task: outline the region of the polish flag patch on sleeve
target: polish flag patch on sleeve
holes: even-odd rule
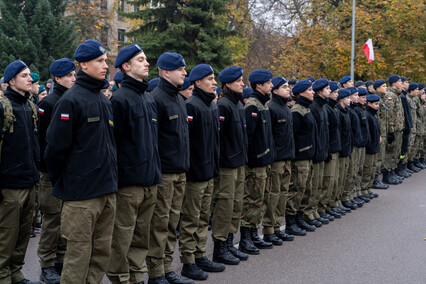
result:
[[[388,97],[388,100],[391,101],[393,99],[390,97]]]
[[[44,114],[44,109],[40,108],[39,107],[39,112],[40,114]]]
[[[257,113],[252,113],[251,116],[253,117],[257,117]]]
[[[61,116],[61,120],[69,120],[69,114],[66,114],[62,113]]]
[[[220,116],[219,119],[221,121],[225,121],[225,117],[224,116]]]
[[[187,119],[189,121],[193,121],[193,116],[188,116]]]

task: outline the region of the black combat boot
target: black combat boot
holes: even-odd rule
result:
[[[230,265],[235,265],[239,264],[240,260],[240,259],[235,256],[229,251],[228,246],[226,241],[214,241],[213,261],[215,262],[222,263]]]
[[[264,241],[272,243],[275,246],[281,246],[283,243],[283,241],[274,234],[265,234],[263,239]]]
[[[226,266],[222,263],[213,262],[206,257],[204,256],[200,258],[195,258],[195,262],[198,267],[207,272],[221,272],[225,270]],[[227,249],[226,247],[226,243],[224,241],[224,248]]]
[[[279,230],[278,230],[274,232],[275,236],[276,236],[282,240],[285,241],[293,241],[294,239],[294,235],[288,234],[283,232]]]
[[[415,166],[413,161],[408,161],[408,167],[407,165],[408,169],[409,169],[414,172],[416,173],[420,171],[421,169]]]
[[[299,227],[307,231],[315,231],[316,227],[305,222],[303,215],[304,215],[303,212],[299,211],[298,211],[296,215],[296,222]]]
[[[150,278],[148,280],[148,284],[166,284],[170,283],[166,280],[165,276],[160,276],[162,277]]]
[[[387,170],[382,170],[383,176],[383,182],[387,184],[391,184],[395,185],[400,183],[395,179],[395,178],[391,176],[390,172]]]
[[[327,209],[326,212],[327,213],[332,216],[333,216],[338,219],[339,219],[343,216],[342,215],[340,212],[332,210],[333,209]]]
[[[42,268],[41,271],[40,280],[48,284],[59,284],[60,282],[61,277],[60,276],[55,269],[55,267],[50,267],[48,268]]]
[[[408,167],[408,161],[407,163],[402,165],[402,169],[409,174],[410,174],[410,177],[414,172],[409,169],[408,169],[407,165]]]
[[[419,162],[423,165],[424,165],[425,169],[426,167],[426,160],[423,158],[419,158]]]
[[[285,233],[298,236],[304,236],[308,233],[307,232],[299,227],[296,222],[296,216],[294,215],[287,215],[285,216],[286,222]]]
[[[307,221],[307,225],[308,223],[309,225],[317,227],[317,228],[322,226],[322,224],[327,224],[329,223],[328,219],[326,220],[327,222],[325,223],[325,220],[323,218],[320,218],[316,219]],[[324,223],[320,220],[321,219],[323,219],[324,221]]]
[[[375,178],[373,182],[372,188],[377,189],[388,189],[390,185],[382,183],[379,178],[377,173],[375,176]]]
[[[248,254],[241,252],[239,249],[235,248],[234,243],[233,245],[234,235],[231,233],[230,233],[226,241],[227,247],[229,252],[234,256],[242,261],[246,261],[248,258],[249,257]]]
[[[403,163],[401,159],[400,161],[397,165],[397,167],[395,171],[395,172],[398,176],[402,176],[403,178],[407,178],[411,176],[411,174],[407,171],[406,171]]]
[[[273,248],[273,244],[271,242],[267,242],[260,238],[258,234],[258,230],[255,228],[250,228],[250,233],[251,239],[253,243],[257,248],[262,249],[269,249]]]
[[[208,273],[199,268],[195,263],[190,263],[192,264],[183,264],[183,266],[181,272],[182,276],[195,280],[206,280],[208,277]]]
[[[260,253],[258,248],[254,245],[251,239],[250,232],[250,228],[246,227],[240,227],[240,232],[241,236],[239,246],[239,250],[245,253],[253,255],[257,255]]]
[[[172,271],[165,274],[165,279],[168,280],[164,283],[179,284],[194,284],[194,282],[192,279],[184,278]],[[149,282],[147,283],[149,284]]]
[[[357,204],[353,203],[350,201],[345,201],[341,203],[343,204],[342,205],[346,208],[350,209],[351,210],[356,210],[358,208]],[[346,211],[349,212],[351,211]]]
[[[417,168],[422,169],[426,168],[424,167],[426,166],[422,163],[421,163],[419,159],[415,159],[417,160],[414,160],[414,164]]]
[[[390,175],[396,179],[399,183],[402,183],[404,179],[404,177],[400,176],[395,173],[395,170],[391,170],[393,171],[390,171]]]

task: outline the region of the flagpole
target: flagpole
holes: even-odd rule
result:
[[[353,82],[354,80],[354,63],[355,45],[355,0],[353,0],[353,4],[352,19],[352,31],[351,50],[351,78]]]

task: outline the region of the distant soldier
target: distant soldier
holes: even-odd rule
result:
[[[146,90],[147,93],[151,93],[158,85],[160,80],[160,78],[153,78],[155,79],[151,79],[148,83],[149,84],[147,89]]]
[[[52,196],[52,183],[49,177],[46,163],[44,157],[46,146],[46,134],[52,118],[53,110],[56,104],[66,91],[74,85],[76,80],[75,75],[76,66],[73,60],[66,58],[62,58],[53,62],[50,66],[49,70],[53,77],[55,82],[53,92],[39,103],[39,111],[40,115],[39,130],[41,160],[40,167],[40,182],[39,197],[40,209],[43,214],[41,231],[39,244],[37,253],[40,259],[41,273],[41,280],[47,283],[59,283],[61,271],[63,267],[64,257],[66,250],[66,240],[62,238],[60,230],[61,224],[61,214],[63,202],[59,199]]]
[[[146,261],[148,269],[149,282],[154,284],[159,283],[193,283],[192,279],[184,279],[174,272],[172,268],[173,256],[176,244],[176,231],[181,211],[186,182],[185,172],[189,169],[189,139],[187,115],[184,101],[179,94],[186,75],[184,58],[178,53],[165,52],[157,60],[160,78],[158,85],[151,93],[157,105],[158,137],[158,143],[162,174],[162,180],[158,187],[156,204],[151,222],[149,251]]]
[[[281,231],[280,228],[286,214],[287,201],[289,193],[288,194],[291,176],[291,161],[295,156],[295,148],[293,134],[293,122],[291,110],[287,105],[288,98],[290,97],[290,90],[287,82],[284,77],[276,77],[272,79],[273,86],[272,91],[272,98],[268,105],[271,117],[272,129],[274,144],[276,150],[275,159],[271,166],[271,189],[268,197],[269,201],[266,210],[263,221],[263,225],[264,241],[271,242],[275,245],[281,245],[283,241],[292,241],[294,236]]]
[[[40,180],[37,165],[39,161],[39,146],[37,130],[37,107],[29,100],[32,80],[29,68],[23,61],[14,61],[7,66],[4,72],[4,82],[9,84],[2,99],[0,97],[0,124],[2,128],[0,135],[0,228],[0,283],[41,284],[41,282],[26,280],[21,270],[29,242],[35,201],[35,184]]]
[[[419,92],[418,84],[414,83],[410,83],[409,85],[407,97],[408,103],[411,109],[412,119],[412,126],[409,138],[408,147],[407,157],[408,163],[408,169],[414,172],[418,172],[422,169],[414,166],[414,161],[416,158],[418,148],[420,134],[419,133],[420,129],[417,129],[418,122],[417,121],[418,117],[416,112],[420,111],[420,106],[418,105],[418,101],[417,97]]]
[[[184,100],[184,101],[188,99],[192,96],[194,88],[194,87],[193,83],[192,85],[188,77],[185,77],[184,83],[182,85],[181,90],[179,93]]]
[[[340,81],[340,86],[341,84],[342,88],[345,88],[354,87],[354,83],[351,78],[350,76],[345,76],[343,77],[342,77]]]
[[[304,219],[304,212],[311,194],[312,184],[312,174],[313,166],[312,161],[315,155],[316,147],[316,122],[309,108],[312,103],[314,96],[314,92],[312,89],[312,84],[310,80],[302,80],[296,83],[292,91],[297,96],[296,103],[291,109],[293,121],[293,134],[295,145],[295,158],[292,162],[292,185],[289,190],[288,208],[286,216],[286,233],[299,236],[306,235],[306,231],[315,231],[316,227],[312,225],[307,224]]]
[[[339,174],[338,191],[336,197],[336,204],[339,208],[345,212],[351,212],[351,208],[353,210],[358,208],[356,204],[348,203],[346,199],[342,199],[344,198],[346,182],[348,174],[350,159],[353,149],[351,120],[348,111],[351,101],[350,97],[351,93],[348,89],[340,89],[338,92],[338,96],[337,98],[338,102],[337,109],[339,110],[339,114],[341,139],[341,149],[339,152]]]
[[[30,93],[30,99],[31,99],[33,103],[37,105],[39,102],[38,95],[37,97],[40,88],[39,77],[39,76],[37,73],[33,72],[31,72],[31,77],[33,81],[32,80],[32,85]]]
[[[270,190],[270,166],[274,160],[275,152],[272,130],[271,119],[269,109],[266,103],[269,99],[269,95],[273,86],[271,82],[272,77],[272,73],[264,69],[253,70],[249,77],[250,84],[253,91],[244,108],[247,126],[248,146],[248,160],[246,170],[246,177],[243,201],[243,207],[241,221],[241,240],[239,245],[239,249],[244,252],[250,254],[259,254],[259,249],[269,249],[273,247],[272,243],[264,241],[258,234],[258,229],[263,217],[268,201],[266,199]]]
[[[426,129],[425,131],[426,123],[426,96],[424,87],[424,83],[418,83],[419,88],[419,92],[417,96],[417,101],[419,106],[417,124],[416,128],[419,129],[418,134],[420,135],[418,147],[418,152],[416,158],[414,162],[415,166],[421,168],[426,168],[425,153],[426,155]]]
[[[144,281],[143,264],[148,253],[150,237],[150,225],[157,198],[157,186],[161,181],[161,168],[158,150],[157,121],[157,109],[153,96],[144,93],[148,86],[147,78],[149,71],[149,64],[146,56],[139,44],[132,44],[120,50],[115,61],[115,67],[120,69],[123,74],[121,86],[111,99],[114,118],[114,136],[117,148],[118,178],[117,208],[115,217],[110,260],[108,266],[107,275],[112,283],[140,283]]]
[[[47,144],[45,154],[47,169],[53,185],[52,195],[57,198],[63,200],[63,204],[61,216],[61,233],[67,241],[67,249],[64,260],[64,266],[61,277],[61,283],[100,283],[106,271],[110,252],[114,218],[116,209],[117,175],[117,167],[116,148],[113,133],[114,122],[111,103],[100,91],[106,83],[105,76],[108,68],[106,50],[97,40],[86,40],[77,47],[74,57],[80,66],[74,86],[69,89],[55,105],[46,137]]]
[[[375,94],[374,83],[374,81],[370,80],[368,80],[365,84],[367,90],[367,94]]]

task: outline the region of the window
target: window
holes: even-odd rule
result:
[[[120,44],[125,42],[125,33],[126,33],[125,29],[118,29],[118,40]]]

